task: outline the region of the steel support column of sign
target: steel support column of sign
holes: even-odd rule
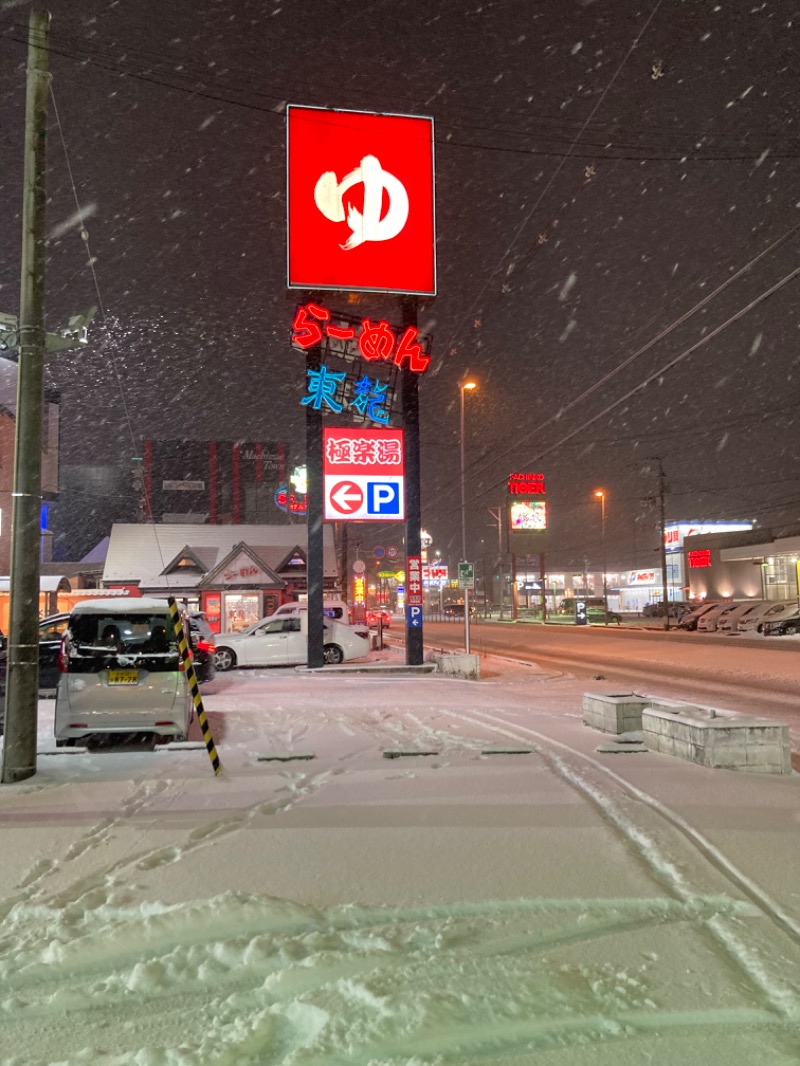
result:
[[[307,664],[310,669],[324,666],[324,569],[322,441],[322,412],[309,403],[306,407],[307,520],[307,551],[308,639]],[[306,352],[306,372],[319,371],[320,363],[319,348],[312,348]]]
[[[421,555],[421,508],[419,426],[419,375],[405,366],[402,371],[402,409],[405,434],[405,465],[406,521],[405,544],[406,557]],[[410,612],[407,606],[406,611],[406,665],[423,665],[424,655],[423,626],[410,626]],[[418,298],[413,296],[401,297],[402,325],[417,327],[418,309]]]

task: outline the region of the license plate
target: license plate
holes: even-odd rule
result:
[[[108,681],[109,685],[134,685],[138,684],[138,670],[118,670],[111,669],[109,673]]]

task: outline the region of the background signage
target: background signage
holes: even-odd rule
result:
[[[399,521],[405,519],[404,474],[404,435],[402,429],[369,430],[365,429],[325,428],[323,434],[324,519],[336,521],[356,520],[363,521]]]
[[[509,550],[516,553],[545,552],[547,545],[547,535],[548,517],[544,473],[510,473],[507,484],[507,515]]]
[[[753,527],[751,522],[734,522],[730,523],[719,522],[679,523],[666,526],[664,533],[666,552],[675,552],[681,550],[685,537],[700,535],[751,530]]]
[[[334,110],[291,105],[287,109],[287,180],[288,287],[292,288],[379,291],[432,295],[436,294],[433,119],[426,117]]]

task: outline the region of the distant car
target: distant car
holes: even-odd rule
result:
[[[392,615],[387,611],[383,609],[367,611],[366,616],[367,624],[371,627],[376,627],[380,624],[384,628],[390,627],[392,623]]]
[[[744,605],[744,609],[737,611],[731,611],[720,617],[717,624],[717,631],[725,633],[736,633],[742,631],[743,623],[757,612],[762,612],[765,605],[764,601],[756,600]]]
[[[238,666],[261,666],[300,665],[307,662],[307,645],[308,623],[307,612],[303,611],[298,616],[269,619],[241,633],[224,633],[216,636],[215,668],[223,672]],[[324,621],[323,657],[326,664],[335,664],[366,656],[372,647],[367,624],[349,625],[327,618]]]
[[[771,625],[792,617],[798,612],[798,602],[796,598],[790,601],[773,601],[765,603],[761,609],[750,613],[738,624],[738,631],[750,634],[764,632],[766,625]]]
[[[675,618],[679,620],[686,613],[691,610],[690,605],[682,601],[670,601],[668,609],[670,618]],[[647,603],[642,609],[641,616],[647,618],[651,618],[664,617],[664,607],[662,602]]]
[[[769,637],[776,636],[792,636],[800,634],[800,609],[794,616],[783,618],[777,621],[763,623],[763,631],[764,635]]]
[[[216,673],[215,656],[216,651],[215,640],[215,635],[205,617],[201,612],[189,612],[187,617],[194,670],[198,683],[203,684],[213,681]]]
[[[587,608],[599,607],[602,609],[604,605],[603,597],[583,597],[579,596],[574,598],[565,598],[561,600],[557,609],[557,613],[574,615],[576,599],[586,604]]]
[[[715,609],[720,605],[721,601],[715,600],[713,601],[708,601],[696,607],[682,617],[678,623],[678,628],[689,631],[695,631],[700,617],[707,612]]]
[[[606,618],[606,613],[603,606],[593,606],[589,605],[586,610],[587,619],[590,624],[605,624]],[[622,616],[618,613],[608,609],[607,616],[608,622],[614,624],[620,624],[622,620]]]
[[[447,618],[464,618],[464,603],[446,603],[442,609],[442,614]],[[475,603],[469,603],[469,617],[475,617]]]

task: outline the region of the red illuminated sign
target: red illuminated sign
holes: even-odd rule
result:
[[[369,319],[353,320],[347,316],[337,315],[333,317],[326,307],[312,302],[297,308],[292,327],[291,345],[304,351],[321,343],[329,351],[326,339],[341,342],[340,354],[358,356],[368,362],[385,362],[417,372],[424,372],[430,361],[430,337],[421,337],[416,327],[409,326],[404,330],[390,325],[384,320],[373,321]]]
[[[404,495],[404,431],[400,429],[366,429],[324,428],[323,435],[324,518],[328,520],[403,520],[405,516]]]
[[[421,606],[423,602],[423,576],[421,556],[415,555],[408,555],[406,562],[407,598],[407,604],[410,606]]]
[[[288,284],[290,288],[322,288],[436,295],[434,192],[433,119],[425,117],[323,109],[290,105],[287,109],[288,209]]]
[[[545,483],[543,474],[537,474],[518,473],[509,475],[508,486],[508,491],[510,495],[545,495]]]
[[[711,550],[707,549],[705,550],[697,550],[688,552],[688,564],[690,569],[699,568],[704,568],[711,567],[712,563],[711,556]]]

